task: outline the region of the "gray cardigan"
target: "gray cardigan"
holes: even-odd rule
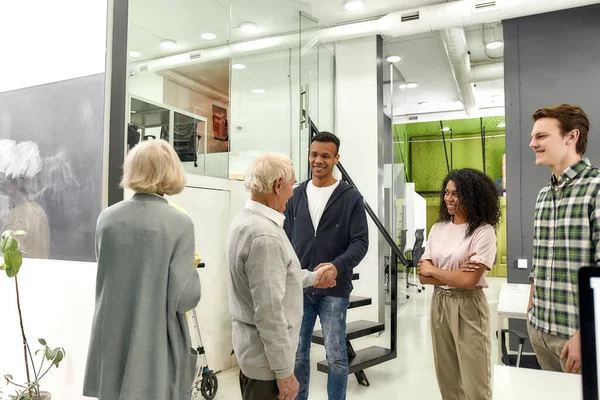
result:
[[[185,312],[195,307],[200,299],[200,282],[194,266],[194,228],[190,217],[170,206],[166,200],[155,195],[137,194],[130,200],[123,201],[104,210],[98,218],[96,234],[96,251],[98,262],[96,289],[96,304],[85,375],[83,395],[104,400],[189,400],[196,361],[195,351],[191,347]]]
[[[232,316],[233,346],[241,369],[245,376],[257,380],[271,380],[285,378],[293,374],[295,358],[303,314],[303,286],[313,285],[317,274],[302,269],[293,248],[283,229],[283,215],[267,207],[249,200],[245,208],[240,212],[230,226],[228,245],[229,267],[229,303]]]

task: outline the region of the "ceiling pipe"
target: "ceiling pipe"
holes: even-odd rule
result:
[[[467,45],[465,32],[463,28],[447,28],[440,31],[443,42],[457,86],[459,92],[462,98],[465,112],[470,116],[476,115],[479,110],[477,105],[473,88],[471,81],[471,67],[469,53]]]
[[[313,30],[311,35],[318,38],[321,43],[353,39],[378,34],[393,36],[403,36],[471,25],[481,24],[595,4],[597,0],[474,0],[461,0],[393,12],[379,19],[324,28]],[[199,63],[281,49],[297,47],[299,37],[297,32],[276,36],[268,37],[205,49],[134,63],[130,66],[132,73],[161,70]]]
[[[490,63],[471,66],[470,81],[472,83],[484,82],[489,81],[503,79],[504,77],[504,66],[503,62],[493,62],[495,63]]]

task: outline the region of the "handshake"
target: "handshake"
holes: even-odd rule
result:
[[[313,270],[317,275],[317,277],[313,286],[313,287],[318,288],[324,288],[322,289],[330,288],[336,286],[336,279],[338,272],[336,267],[331,263],[321,263]]]

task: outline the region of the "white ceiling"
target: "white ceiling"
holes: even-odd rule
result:
[[[461,103],[457,101],[461,98],[446,53],[443,42],[438,32],[428,33],[395,38],[389,37],[384,37],[384,56],[399,55],[403,59],[394,65],[408,82],[416,82],[419,86],[415,89],[399,89],[397,84],[394,88],[394,97],[393,112],[394,116],[398,116],[458,111],[463,109]],[[488,42],[492,36],[502,39],[502,24],[491,24],[484,27],[480,25],[465,28],[467,43],[472,65],[494,62],[501,62],[503,54],[502,48],[497,50],[486,50],[484,43],[484,36]],[[504,106],[504,84],[502,79],[493,81],[476,83],[474,91],[477,104],[480,109]],[[389,100],[391,96],[389,86],[386,86],[384,102],[388,116],[392,108]],[[419,102],[428,102],[420,105]]]
[[[300,10],[318,19],[320,26],[347,22],[381,16],[393,11],[444,2],[439,0],[365,0],[365,7],[360,12],[348,12],[343,5],[344,0],[130,0],[129,48],[140,52],[141,56],[136,61],[165,56],[225,44],[229,41],[234,42],[299,30],[300,22],[298,17]],[[239,27],[244,22],[252,22],[257,24],[257,31],[252,34],[245,34]],[[171,39],[178,42],[178,48],[169,50],[159,46],[162,39]],[[213,40],[204,40],[200,36],[208,31],[218,36]],[[316,25],[309,20],[305,18],[302,22],[305,29]]]
[[[130,0],[130,13],[129,48],[141,52],[141,58],[130,58],[132,62],[171,55],[254,38],[296,31],[301,25],[305,28],[317,25],[308,19],[299,20],[299,12],[302,11],[318,19],[320,26],[350,22],[384,15],[390,12],[445,2],[436,0],[365,0],[365,7],[360,12],[352,13],[343,8],[343,0]],[[441,38],[438,31],[424,34],[394,38],[384,37],[384,55],[401,55],[403,60],[395,64],[400,73],[409,81],[417,82],[419,86],[415,89],[394,89],[394,116],[443,112],[462,109],[462,105],[457,101],[460,97]],[[484,43],[494,37],[502,38],[502,24],[487,24],[465,28],[472,64],[502,61],[503,50],[486,50]],[[177,68],[173,71],[224,93],[229,91],[229,64],[227,59],[220,62],[206,63]],[[477,103],[480,108],[503,106],[503,80],[477,83],[475,90]],[[259,29],[253,34],[247,34],[238,29],[242,22],[255,22]],[[163,38],[178,41],[178,47],[170,50],[162,48],[159,43]],[[200,35],[207,32],[215,33],[217,38],[211,41],[201,39]],[[385,102],[389,103],[390,91],[388,86],[384,92]],[[422,105],[417,104],[425,101],[429,103]],[[392,110],[389,104],[386,111]]]

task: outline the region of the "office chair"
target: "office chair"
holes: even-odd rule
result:
[[[502,363],[507,366],[513,366],[519,368],[519,367],[533,369],[542,369],[539,364],[535,355],[523,355],[522,353],[524,344],[528,337],[528,336],[518,331],[509,329],[502,329],[501,332],[502,337],[499,346],[501,346],[502,358]],[[519,342],[517,354],[509,354],[507,348],[507,340],[510,334],[517,337]],[[498,331],[496,331],[496,337],[498,337]]]
[[[411,254],[410,258],[407,257],[408,264],[406,270],[406,287],[408,288],[412,286],[416,287],[418,292],[425,290],[424,286],[416,283],[409,283],[409,277],[412,269],[414,272],[415,282],[417,278],[417,271],[418,263],[422,256],[425,250],[423,246],[424,238],[424,229],[417,229],[415,232],[415,240]]]

